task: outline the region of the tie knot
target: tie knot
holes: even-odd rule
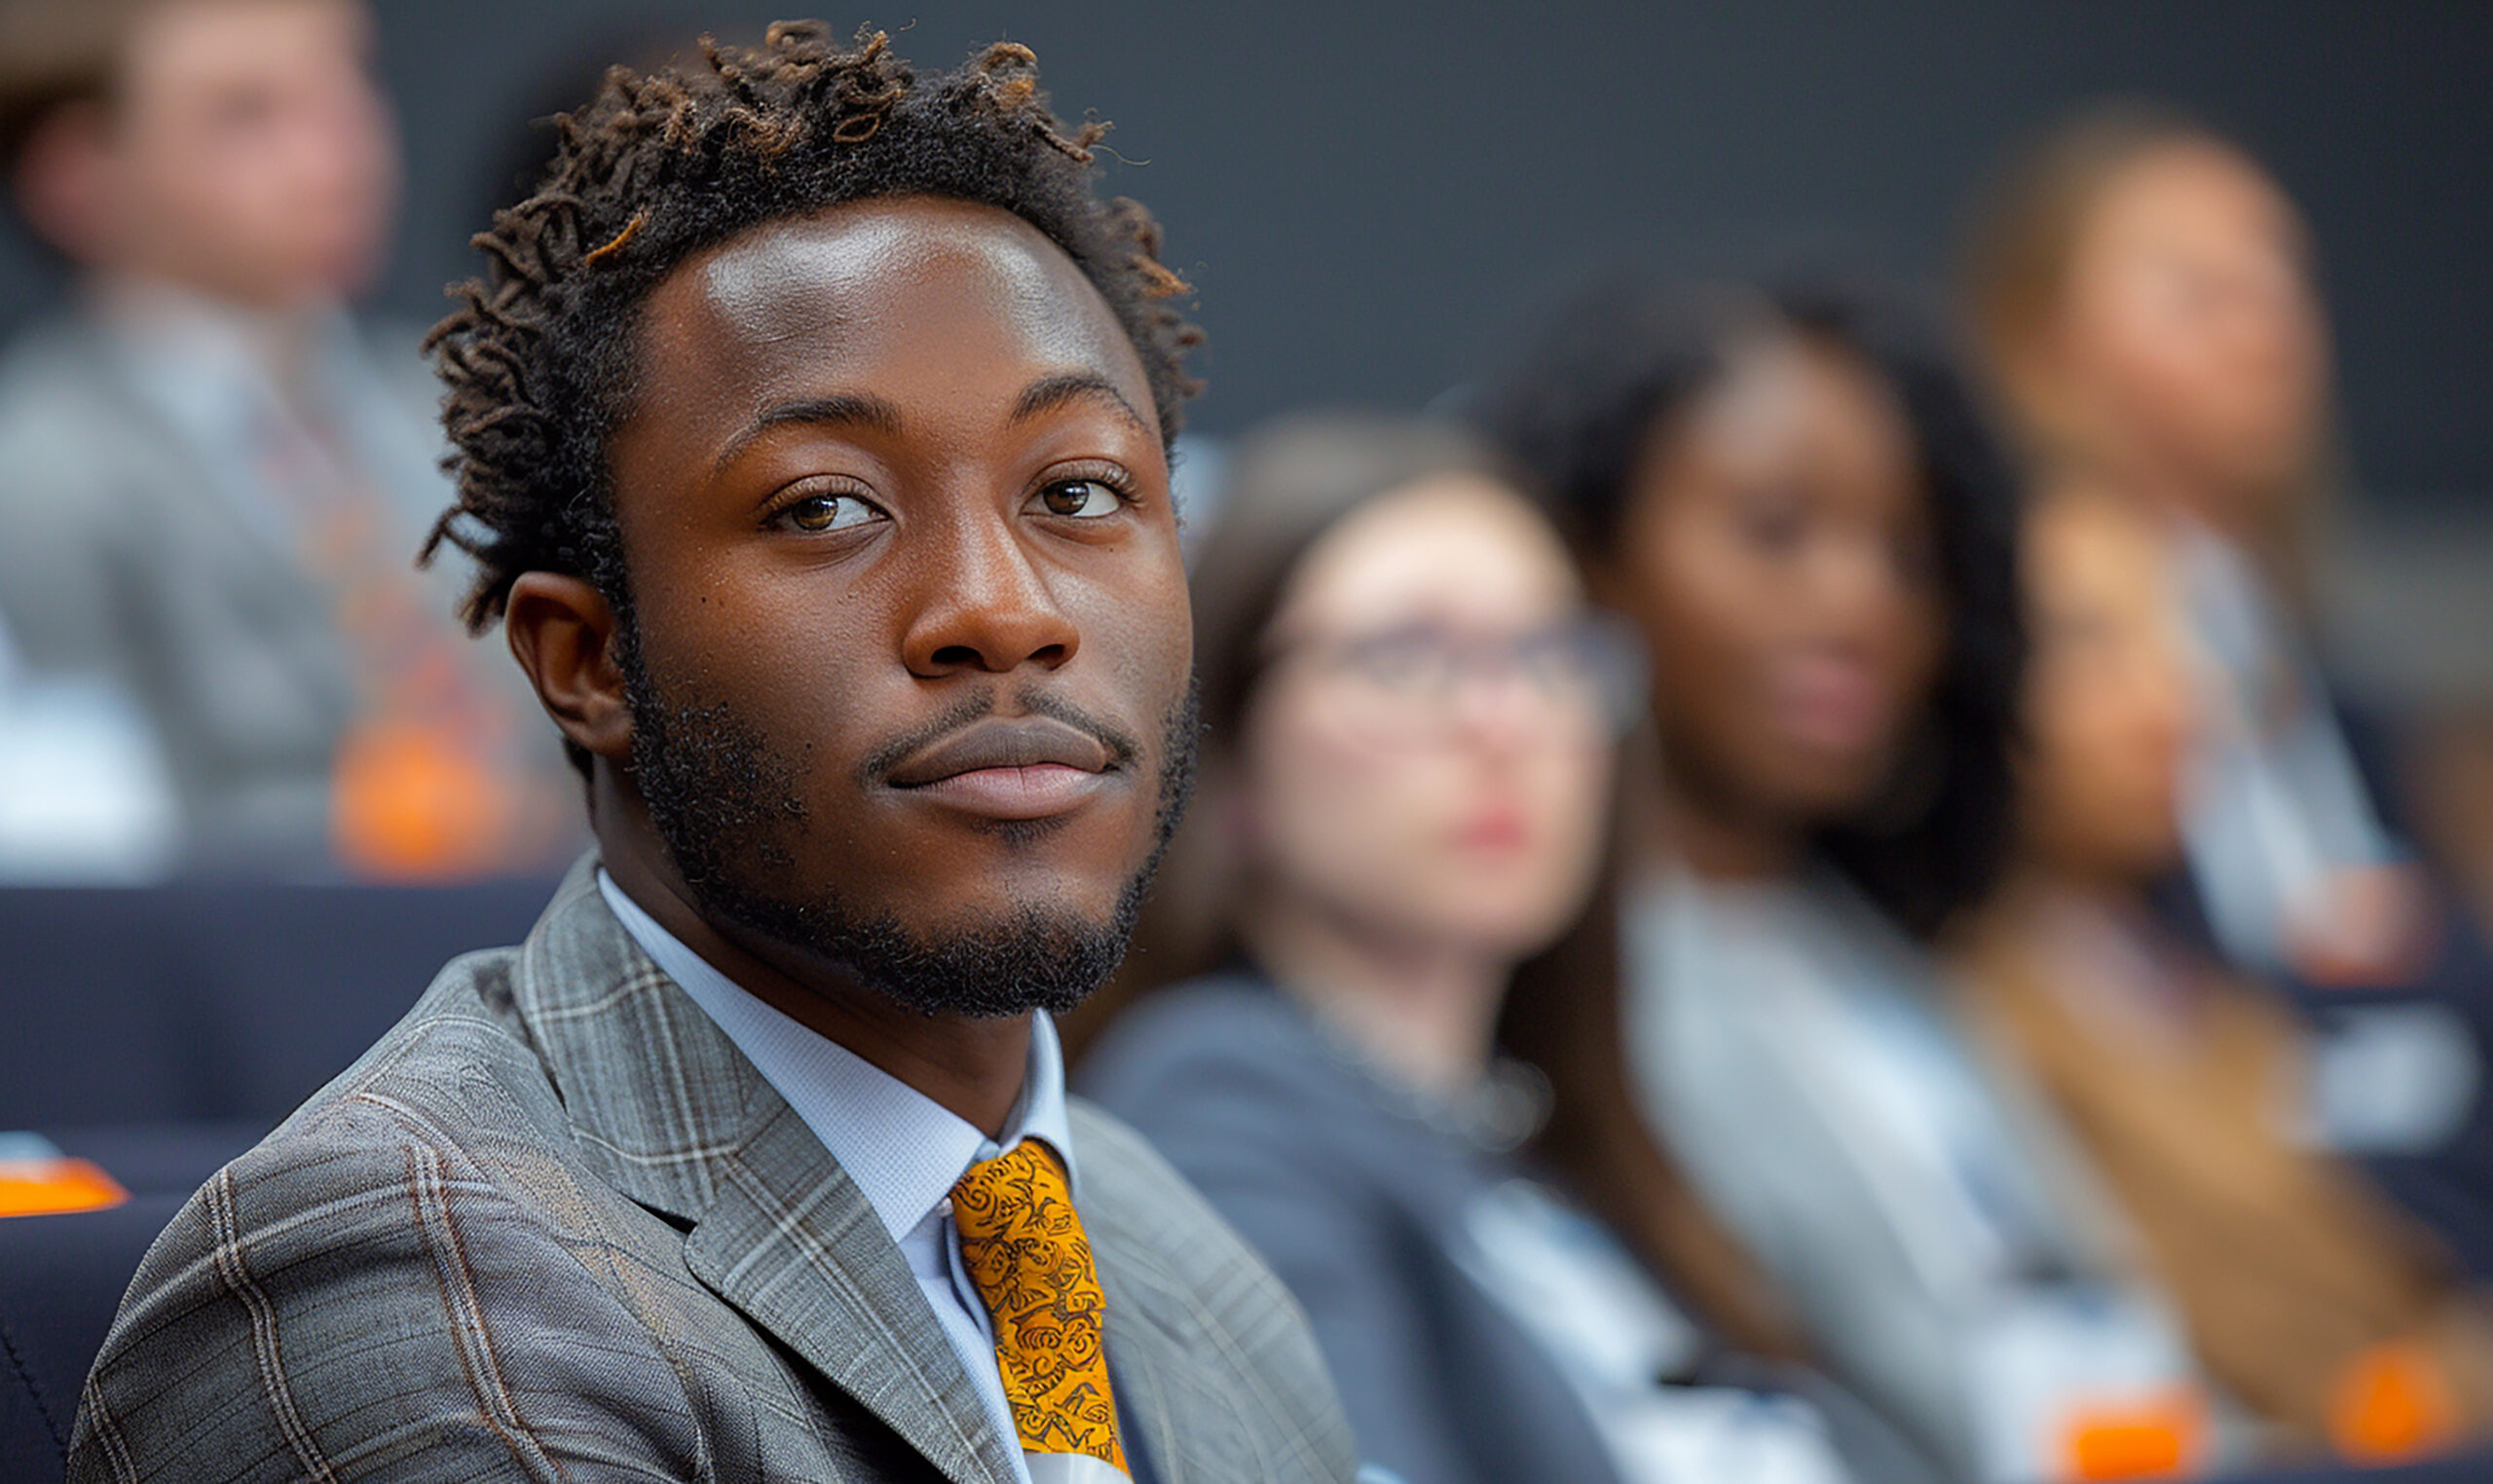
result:
[[[952,1192],[953,1217],[965,1243],[1009,1235],[1065,1237],[1079,1235],[1078,1219],[1074,1216],[1068,1181],[1060,1163],[1046,1144],[1034,1139],[1025,1139],[1001,1155],[973,1165],[957,1181]]]

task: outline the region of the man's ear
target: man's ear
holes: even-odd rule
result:
[[[592,755],[619,762],[628,758],[633,734],[622,671],[615,659],[619,621],[612,606],[591,584],[578,578],[545,572],[528,572],[515,578],[505,606],[504,625],[510,649],[547,712],[567,739]]]

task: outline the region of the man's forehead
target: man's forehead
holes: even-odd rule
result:
[[[922,197],[848,204],[815,215],[767,224],[688,262],[654,294],[680,352],[736,361],[765,375],[770,362],[885,366],[934,346],[982,350],[1053,365],[1093,367],[1147,397],[1138,356],[1108,304],[1064,251],[1021,218],[996,208]]]

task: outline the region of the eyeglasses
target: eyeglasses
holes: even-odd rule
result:
[[[1421,740],[1449,732],[1484,700],[1504,702],[1490,713],[1539,732],[1595,745],[1617,739],[1641,714],[1647,690],[1643,650],[1623,622],[1604,614],[1518,632],[1489,633],[1432,623],[1400,625],[1356,634],[1302,639],[1276,649],[1273,661],[1302,664],[1328,683],[1334,709],[1349,725],[1388,740]]]

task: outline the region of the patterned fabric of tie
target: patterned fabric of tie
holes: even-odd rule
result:
[[[1104,1303],[1088,1242],[1072,1203],[1064,1170],[1045,1144],[1025,1139],[1011,1151],[972,1167],[954,1187],[951,1200],[963,1265],[992,1317],[1001,1377],[1025,1455],[1081,1455],[1127,1473],[1105,1356],[1102,1321]]]

